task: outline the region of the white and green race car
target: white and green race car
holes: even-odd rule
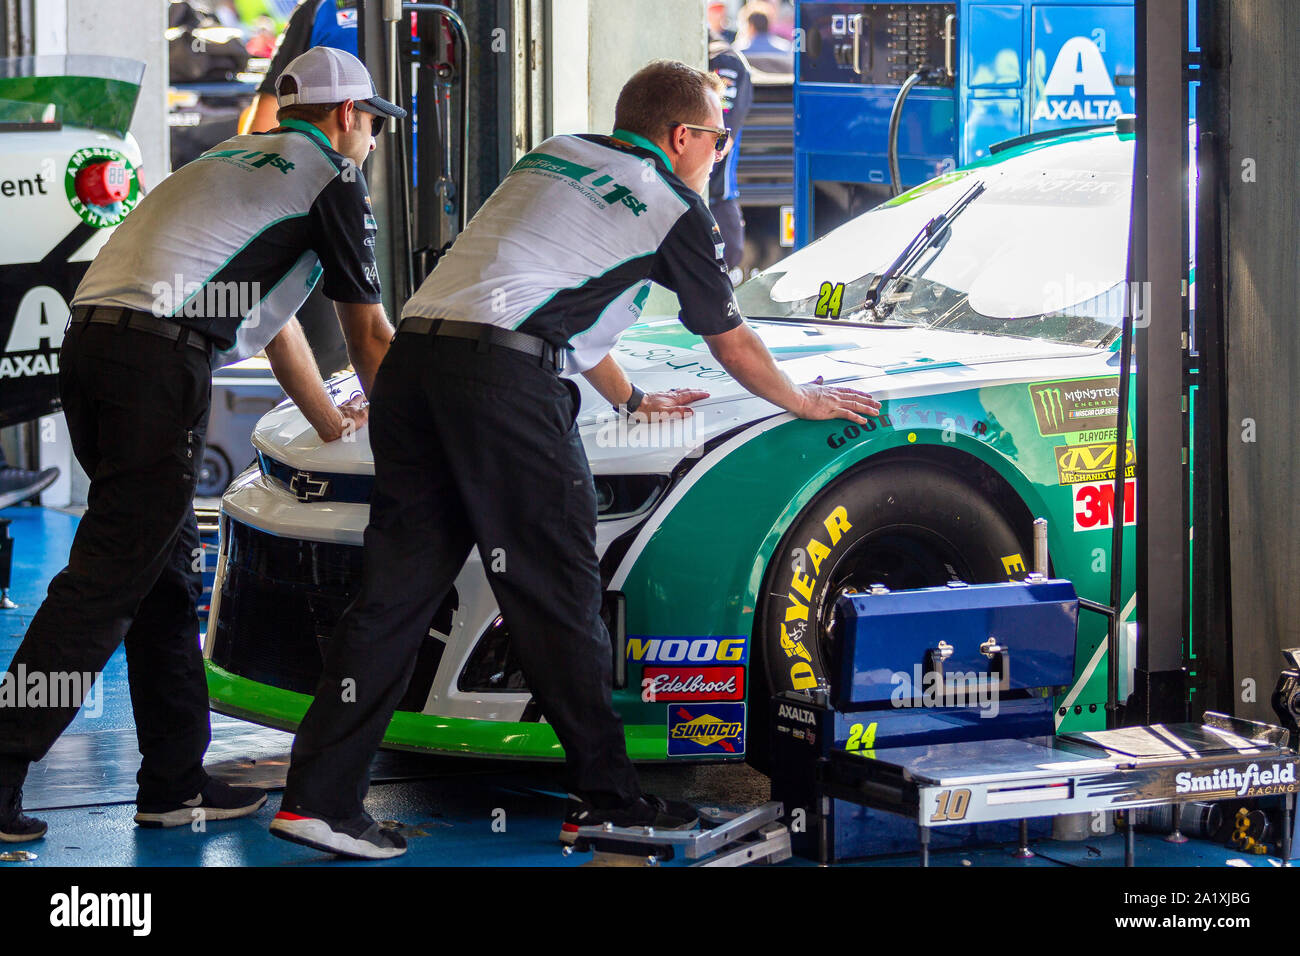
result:
[[[824,687],[832,607],[841,591],[881,583],[892,589],[1021,578],[1029,569],[1033,518],[1048,518],[1054,575],[1071,579],[1083,598],[1108,599],[1119,372],[1119,349],[1134,137],[1111,129],[1062,134],[996,151],[988,160],[935,179],[861,216],[743,284],[737,292],[743,313],[793,379],[851,384],[882,400],[882,416],[865,424],[801,421],[743,390],[669,311],[655,319],[657,292],[614,354],[643,390],[701,386],[711,393],[686,423],[627,425],[585,383],[579,421],[600,502],[598,539],[615,660],[616,700],[634,760],[751,759],[764,762],[764,703],[773,690]],[[294,728],[309,703],[335,623],[357,588],[372,466],[364,429],[355,442],[322,444],[296,407],[284,403],[262,419],[252,439],[260,462],[235,480],[223,497],[219,561],[205,648],[212,709],[275,727]],[[433,621],[384,744],[394,748],[518,758],[557,758],[562,755],[517,666],[479,555],[474,552]],[[1104,621],[1084,618],[1079,628],[1075,681],[1056,701],[1057,726],[1079,730],[1104,726]],[[891,281],[877,281],[927,223],[973,192],[963,209]],[[1134,525],[1135,494],[1127,493],[1123,522]],[[357,386],[347,377],[332,384],[343,395]]]

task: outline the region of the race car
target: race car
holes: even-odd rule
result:
[[[0,59],[0,207],[4,209],[6,229],[0,240],[0,426],[22,422],[58,410],[58,353],[70,312],[69,302],[96,253],[143,195],[141,148],[128,131],[139,94],[144,65],[135,61],[105,56],[44,56]]]
[[[1054,576],[1070,578],[1083,598],[1108,599],[1112,524],[1136,522],[1133,442],[1117,465],[1119,352],[1134,136],[1112,127],[1050,135],[997,150],[984,161],[939,177],[873,209],[744,283],[736,292],[743,313],[792,379],[852,385],[882,400],[882,414],[863,423],[800,420],[742,389],[648,286],[636,299],[645,309],[613,353],[640,388],[702,387],[711,393],[684,422],[628,423],[579,378],[583,401],[577,425],[589,456],[599,504],[598,541],[619,709],[632,758],[647,761],[766,759],[765,703],[774,691],[826,689],[837,596],[879,584],[895,589],[1020,579],[1031,569],[1032,521],[1047,518]],[[334,627],[358,586],[373,464],[363,429],[354,442],[321,443],[298,409],[286,402],[262,418],[253,435],[259,463],[236,478],[222,499],[219,562],[204,649],[212,710],[280,728],[295,728],[310,701]],[[559,758],[563,751],[528,690],[484,571],[498,556],[473,553],[433,620],[383,744],[389,748],[517,758]],[[1055,710],[1061,731],[1104,726],[1105,622],[1085,616],[1079,626],[1073,686],[1059,688]],[[1113,483],[1117,466],[1128,476],[1123,515],[1114,514]],[[330,383],[344,397],[358,386],[349,376]],[[1125,621],[1133,614],[1131,572],[1125,584]]]

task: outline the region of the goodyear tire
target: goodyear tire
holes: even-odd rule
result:
[[[1028,547],[999,508],[955,472],[930,463],[889,462],[852,473],[818,494],[795,520],[769,564],[756,622],[755,645],[761,658],[750,699],[750,750],[753,762],[762,769],[766,761],[766,698],[772,692],[786,690],[806,691],[829,686],[826,664],[833,652],[833,607],[840,593],[847,589],[864,590],[876,582],[896,590],[942,585],[955,578],[974,584],[1024,577]]]

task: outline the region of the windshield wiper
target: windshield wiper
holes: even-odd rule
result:
[[[881,299],[888,284],[911,268],[923,253],[935,243],[948,229],[954,219],[976,198],[984,191],[985,185],[982,180],[974,184],[945,212],[929,220],[923,228],[914,236],[891,264],[874,278],[869,285],[863,302],[856,311],[874,309]]]

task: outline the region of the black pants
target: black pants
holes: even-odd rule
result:
[[[209,410],[211,373],[205,353],[138,330],[93,325],[69,329],[60,354],[60,390],[74,452],[90,478],[88,507],[77,528],[67,567],[55,577],[11,664],[11,673],[99,674],[119,645],[125,641],[130,690],[142,760],[137,779],[141,802],[191,799],[208,781],[201,763],[210,740],[206,684],[199,643],[196,604],[201,586],[196,560],[200,546],[192,505]],[[75,716],[81,700],[40,707],[0,707],[0,785],[21,785],[30,762],[40,760]]]
[[[397,336],[378,373],[371,398],[370,437],[376,473],[365,543],[362,586],[330,641],[320,684],[295,740],[283,809],[342,820],[359,815],[368,787],[368,766],[408,683],[422,638],[475,543],[530,689],[565,750],[568,788],[608,807],[634,800],[640,793],[611,696],[611,643],[599,616],[601,585],[595,547],[596,504],[591,473],[575,426],[577,388],[521,353],[497,348],[482,353],[471,340],[402,333]]]

